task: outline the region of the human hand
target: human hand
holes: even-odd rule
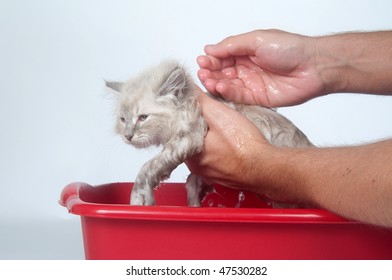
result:
[[[198,73],[199,78],[207,90],[213,94],[219,94],[224,98],[238,103],[257,104],[269,107],[274,107],[294,105],[302,103],[312,98],[326,93],[324,84],[318,72],[316,61],[316,51],[312,38],[277,30],[258,30],[230,37],[215,45],[206,45],[205,50],[206,54],[197,58],[200,69]]]
[[[205,137],[203,152],[192,157],[186,160],[186,163],[191,172],[204,178],[207,182],[220,184],[225,186],[246,188],[252,191],[255,179],[251,171],[255,170],[252,166],[256,164],[253,156],[257,153],[257,148],[263,145],[271,146],[255,126],[245,117],[238,112],[217,101],[209,97],[200,90],[198,100],[202,108],[202,113],[204,118],[208,124],[209,129]]]
[[[306,196],[302,193],[302,177],[297,181],[286,166],[293,166],[292,159],[288,149],[281,149],[270,144],[253,123],[240,113],[204,94],[199,87],[194,87],[199,90],[198,101],[202,109],[202,114],[209,128],[204,140],[203,152],[188,158],[185,162],[192,173],[201,177],[208,183],[214,183],[233,188],[251,191],[277,202],[299,202]]]

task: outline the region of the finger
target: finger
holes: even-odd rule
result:
[[[215,57],[206,55],[202,55],[197,58],[197,62],[200,68],[204,69],[208,69],[212,71],[221,70],[225,68],[234,66],[235,64],[235,59],[232,57],[223,59],[219,59]]]
[[[202,114],[209,127],[209,131],[206,136],[207,137],[215,134],[222,135],[224,140],[231,139],[229,142],[238,144],[235,145],[237,149],[239,144],[251,141],[265,141],[265,139],[255,125],[247,118],[236,110],[229,107],[223,103],[213,99],[206,94],[199,94],[198,101],[202,109]]]
[[[198,64],[200,68],[210,68],[211,62],[211,60],[209,56],[205,55],[201,55],[197,57],[197,60],[196,58]]]
[[[208,96],[206,93],[201,93],[197,95],[197,100],[199,103],[201,107],[203,116],[206,120],[208,124],[209,123],[209,119],[212,119],[211,114],[218,106],[218,109],[220,105],[223,105],[221,103]]]
[[[207,55],[210,55],[219,58],[225,58],[231,56],[254,55],[256,50],[254,42],[255,38],[255,32],[249,32],[233,36],[231,36],[226,38],[217,44],[211,45],[206,45],[204,49]]]
[[[237,76],[236,71],[234,67],[232,68],[228,68],[222,71],[218,71],[212,72],[206,69],[200,69],[197,74],[198,74],[198,77],[203,84],[204,86],[207,90],[208,91],[213,94],[217,93],[216,88],[217,83],[218,83],[223,80],[228,79],[233,79]]]
[[[196,98],[201,108],[203,116],[206,119],[207,123],[212,119],[215,123],[217,120],[222,121],[218,118],[220,114],[219,111],[223,110],[233,110],[227,106],[226,105],[210,96],[209,93],[203,92],[202,89],[195,84],[196,94]]]
[[[204,93],[201,93],[197,95],[197,99],[200,105],[201,105],[202,111],[203,116],[211,128],[212,127],[217,125],[220,126],[226,122],[230,122],[227,117],[222,117],[225,116],[230,115],[233,110],[227,106]]]
[[[201,69],[199,70],[198,70],[197,74],[200,81],[204,82],[206,80],[211,78],[211,71],[207,69]]]
[[[220,94],[223,98],[229,101],[240,104],[250,104],[245,102],[243,94],[246,90],[243,85],[241,81],[223,81],[216,84],[216,92]]]
[[[203,84],[207,90],[209,92],[214,95],[216,95],[218,93],[216,89],[216,86],[218,82],[216,81],[218,80],[212,79],[208,79],[204,81]]]
[[[222,97],[235,103],[251,105],[260,105],[264,106],[269,107],[269,103],[267,98],[260,94],[257,95],[251,90],[242,86],[234,84],[233,83],[229,85],[223,82],[216,85],[216,90]]]
[[[237,79],[237,80],[228,81],[230,80],[220,82],[216,84],[215,88],[217,93],[218,93],[225,99],[231,101],[235,103],[253,105],[260,105],[270,107],[270,103],[267,97],[262,89],[256,87],[255,90],[253,90],[244,86],[243,81]]]
[[[229,67],[218,71],[211,71],[207,69],[200,69],[198,72],[198,78],[202,81],[204,81],[208,79],[222,80],[225,79],[233,79],[237,78],[237,69],[234,67]]]

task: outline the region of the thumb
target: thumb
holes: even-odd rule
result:
[[[209,127],[210,132],[221,134],[233,140],[239,141],[239,139],[246,137],[246,138],[258,141],[265,141],[265,139],[262,135],[257,127],[247,118],[238,111],[215,99],[202,92],[196,97],[202,109],[202,114]]]
[[[201,107],[203,117],[211,128],[215,126],[220,126],[224,125],[229,122],[230,122],[230,118],[228,118],[232,112],[236,112],[235,111],[212,97],[210,97],[208,93],[204,93],[201,88],[197,96],[197,100]]]

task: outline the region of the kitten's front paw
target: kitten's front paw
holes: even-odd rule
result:
[[[136,187],[134,187],[132,191],[130,201],[130,205],[134,205],[151,206],[155,205],[155,202],[152,191],[150,191]]]

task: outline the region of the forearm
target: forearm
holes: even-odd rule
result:
[[[351,92],[364,93],[387,94],[392,92],[392,31],[381,31],[379,32],[347,33],[328,36],[314,37],[312,40],[315,50],[314,62],[317,68],[318,73],[325,85],[324,94],[339,92]]]
[[[270,171],[264,170],[269,178],[265,180],[274,188],[266,191],[279,199],[301,200],[329,210],[351,219],[384,226],[392,227],[392,169],[392,139],[371,144],[353,147],[329,148],[287,149],[279,149],[271,159],[277,159],[272,164]]]

